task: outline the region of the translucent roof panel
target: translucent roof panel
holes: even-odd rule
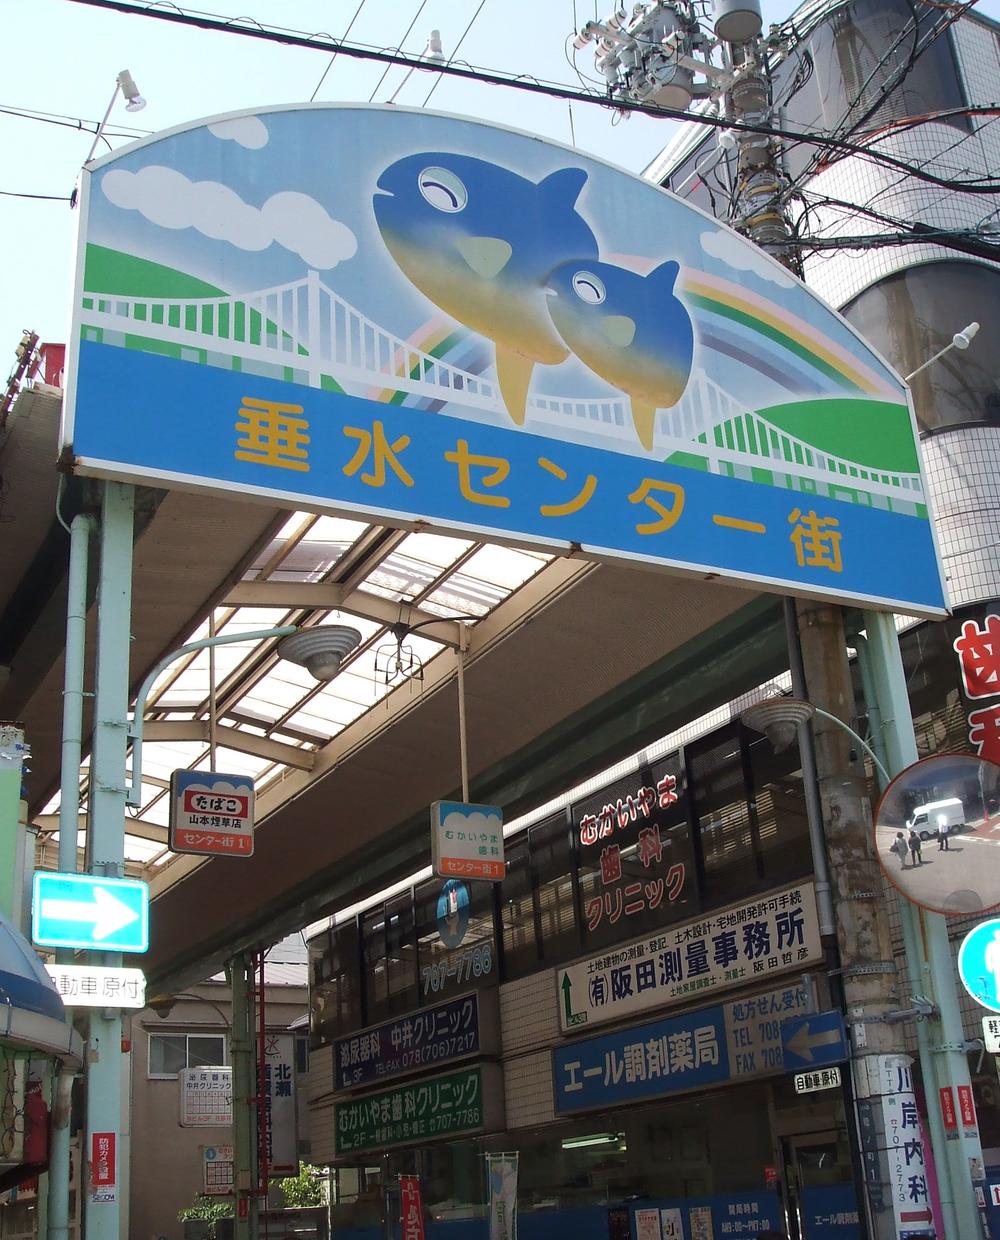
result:
[[[195,617],[183,644],[215,636],[240,635],[240,640],[181,656],[160,673],[147,700],[146,719],[172,723],[177,735],[164,740],[144,739],[140,819],[156,828],[168,824],[170,775],[177,769],[209,770],[212,761],[206,726],[212,712],[210,663],[214,663],[215,716],[221,731],[214,761],[215,770],[249,776],[261,790],[290,768],[307,769],[282,746],[311,752],[325,745],[409,680],[419,683],[424,668],[446,648],[424,628],[405,629],[411,606],[434,616],[471,622],[487,614],[551,560],[545,553],[481,544],[469,539],[422,531],[399,533],[363,521],[298,512],[289,514],[278,534],[268,540],[243,573],[242,582],[254,585],[261,606],[245,606],[247,592],[220,601],[212,614]],[[305,668],[277,657],[277,637],[243,640],[241,635],[291,625],[302,627],[337,623],[357,628],[362,639],[331,682],[318,683]],[[169,863],[173,856],[160,842],[136,836],[131,856],[155,869]],[[334,585],[341,609],[316,608],[314,585]],[[241,735],[239,750],[225,743],[233,729]],[[268,598],[269,585],[282,588],[280,604]],[[82,789],[86,791],[87,759],[81,769]],[[59,800],[55,796],[45,810],[55,814]]]

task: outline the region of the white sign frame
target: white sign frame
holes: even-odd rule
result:
[[[441,878],[497,882],[503,881],[506,871],[504,853],[503,812],[498,806],[440,800],[431,804],[431,836],[433,873]]]
[[[196,1068],[185,1068],[178,1072],[179,1123],[181,1127],[233,1127],[232,1082],[232,1067],[227,1065],[209,1065]],[[195,1099],[205,1099],[207,1094],[218,1101],[215,1109],[194,1105]],[[219,1074],[221,1080],[207,1080],[208,1074]]]
[[[66,1008],[84,1007],[143,1009],[146,1005],[146,979],[141,969],[128,967],[96,966],[45,962],[45,967]]]

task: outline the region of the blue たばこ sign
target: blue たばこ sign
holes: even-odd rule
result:
[[[479,122],[397,108],[309,105],[220,117],[157,135],[91,164],[81,177],[81,241],[63,448],[83,473],[263,497],[275,503],[516,540],[597,558],[609,557],[939,615],[945,602],[906,386],[839,315],[748,240],[649,183],[568,148]]]
[[[136,880],[105,878],[88,875],[36,872],[33,881],[32,916],[32,936],[35,943],[47,946],[141,953],[148,950],[149,940],[148,910],[149,898],[147,883]]]
[[[478,1053],[480,1049],[479,995],[472,993],[335,1040],[334,1053],[336,1088],[342,1090],[384,1081],[431,1066],[438,1066]]]
[[[994,918],[981,923],[968,933],[960,945],[957,961],[959,978],[966,990],[978,1004],[993,1011],[1000,1012],[1000,918]]]

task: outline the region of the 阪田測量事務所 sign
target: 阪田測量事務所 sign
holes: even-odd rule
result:
[[[478,121],[401,108],[311,105],[267,108],[188,124],[93,161],[81,174],[79,255],[62,451],[80,473],[260,498],[270,503],[522,543],[604,560],[611,558],[930,615],[943,615],[945,603],[912,410],[904,383],[837,313],[749,240],[656,186],[571,148]]]
[[[814,890],[811,883],[803,883],[703,917],[696,921],[669,926],[649,937],[607,949],[604,953],[555,969],[560,1027],[565,1034],[673,1003],[678,1003],[799,968],[823,958]]]

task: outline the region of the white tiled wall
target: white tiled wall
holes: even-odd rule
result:
[[[958,607],[1000,596],[1000,427],[979,427],[938,433],[923,442],[924,460],[934,507],[940,552],[945,569],[951,606]]]

